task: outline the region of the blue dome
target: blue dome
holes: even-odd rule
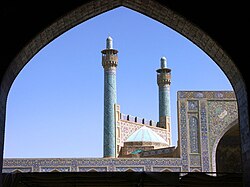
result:
[[[134,132],[133,134],[129,136],[129,138],[124,142],[154,142],[167,144],[167,142],[160,136],[155,132],[149,128],[145,126],[142,127]]]

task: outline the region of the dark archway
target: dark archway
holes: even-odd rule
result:
[[[221,139],[217,147],[216,154],[216,171],[219,172],[242,172],[242,165],[241,154],[240,135],[239,126],[235,125],[226,132]]]
[[[89,19],[102,13],[121,6],[129,8],[152,18],[172,28],[187,38],[199,47],[213,59],[226,75],[231,83],[236,94],[238,106],[240,131],[241,136],[242,154],[241,154],[243,163],[244,179],[246,182],[250,181],[250,168],[249,164],[250,162],[249,151],[250,139],[249,126],[248,95],[246,85],[242,75],[237,68],[236,64],[217,42],[215,41],[201,29],[167,7],[155,0],[141,1],[125,0],[127,1],[119,0],[121,1],[115,0],[106,1],[97,0],[93,1],[89,1],[84,3],[76,9],[52,23],[32,39],[26,45],[21,47],[21,50],[17,53],[15,57],[8,66],[1,81],[0,94],[0,105],[1,109],[0,114],[1,142],[1,166],[2,166],[4,139],[5,120],[6,112],[6,105],[8,93],[11,86],[16,77],[21,70],[38,51],[51,41],[73,27]]]

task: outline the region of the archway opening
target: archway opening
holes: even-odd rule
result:
[[[242,166],[241,153],[240,134],[239,128],[238,124],[236,125],[235,125],[227,131],[221,139],[217,147],[216,154],[216,171],[219,172],[231,172],[233,173],[242,172]]]
[[[138,116],[146,119],[158,120],[158,114],[156,70],[160,65],[160,59],[162,55],[167,57],[168,65],[172,70],[173,77],[171,85],[171,114],[172,144],[177,145],[177,121],[176,94],[178,90],[232,90],[230,83],[222,72],[208,56],[184,37],[164,25],[138,13],[124,7],[119,7],[77,26],[56,39],[38,53],[22,71],[16,80],[17,84],[23,80],[30,81],[24,86],[19,85],[22,99],[10,99],[19,95],[14,89],[10,91],[8,104],[13,101],[20,104],[21,108],[13,106],[13,118],[7,111],[6,133],[8,137],[9,127],[16,130],[12,137],[19,136],[19,140],[27,140],[27,144],[19,141],[22,146],[31,146],[28,150],[32,150],[33,157],[39,157],[39,152],[45,147],[48,152],[41,157],[102,157],[102,126],[103,74],[101,65],[100,52],[105,46],[105,40],[109,33],[114,37],[114,47],[119,50],[119,62],[117,71],[118,101],[122,112]],[[94,143],[98,142],[97,148],[86,150],[83,147],[88,145],[89,140]],[[17,143],[6,138],[6,154],[8,147],[17,147]],[[70,154],[76,155],[62,154],[64,153],[49,155],[51,151],[56,149],[60,152],[66,151],[71,148]],[[217,84],[211,79],[201,79],[204,71],[212,77],[216,77]],[[121,27],[113,27],[120,22]],[[90,30],[95,30],[96,34],[91,34]],[[183,84],[184,79],[191,84]],[[70,138],[69,134],[75,134],[74,138]],[[77,146],[77,142],[81,142],[78,148],[74,150]],[[86,155],[95,151],[95,155]],[[138,69],[143,70],[143,73],[138,73]],[[192,65],[192,71],[187,71]],[[20,155],[24,151],[17,151]],[[19,155],[18,157],[31,157]],[[11,124],[16,124],[17,129]],[[155,32],[144,32],[152,30]],[[35,79],[39,84],[34,83]],[[32,132],[32,128],[37,130]],[[43,143],[47,140],[47,145]],[[48,149],[48,145],[53,146]],[[16,157],[11,155],[6,157]],[[14,117],[15,113],[19,115]],[[102,32],[98,32],[102,28]],[[50,52],[54,50],[58,52]],[[23,121],[23,125],[19,125]],[[25,126],[29,122],[29,126]]]

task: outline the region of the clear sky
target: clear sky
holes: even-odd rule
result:
[[[121,7],[95,17],[73,28],[54,40],[37,53],[23,69],[14,82],[8,95],[4,153],[4,158],[49,158],[82,157],[103,157],[103,101],[104,79],[103,68],[101,64],[101,50],[105,49],[106,38],[110,35],[113,39],[113,47],[118,50],[117,85],[117,101],[121,108],[122,113],[158,121],[158,88],[156,78],[156,71],[160,66],[160,58],[164,55],[167,59],[168,67],[172,69],[171,98],[172,144],[176,146],[178,137],[177,128],[177,91],[233,90],[231,85],[224,73],[219,68],[207,55],[190,41],[170,28],[150,18],[126,8]]]

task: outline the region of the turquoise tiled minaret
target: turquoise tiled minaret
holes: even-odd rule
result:
[[[118,62],[117,50],[113,49],[113,41],[111,37],[108,37],[106,41],[106,49],[102,50],[102,65],[104,69],[104,157],[115,157],[116,155],[116,136],[115,131],[116,133],[115,114],[115,108],[114,108],[117,101],[116,90],[116,69]]]
[[[158,126],[163,128],[167,129],[169,135],[168,136],[168,143],[170,144],[170,122],[171,117],[170,112],[170,93],[171,73],[171,69],[167,68],[167,61],[165,57],[162,57],[161,60],[161,68],[157,70],[157,83],[159,87],[159,121]]]

